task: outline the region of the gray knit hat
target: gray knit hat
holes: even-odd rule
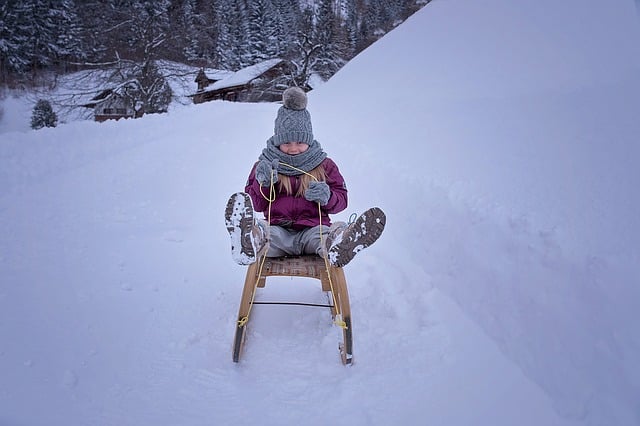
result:
[[[275,122],[273,141],[276,146],[286,143],[293,142],[302,142],[310,145],[314,141],[310,113],[306,110],[307,102],[307,97],[305,92],[301,89],[297,87],[290,87],[283,92],[283,106],[279,108]]]

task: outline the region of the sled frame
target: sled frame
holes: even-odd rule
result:
[[[239,362],[243,349],[247,329],[249,312],[254,298],[254,292],[259,288],[264,288],[266,284],[266,278],[270,276],[283,276],[312,278],[320,280],[323,292],[330,293],[333,287],[334,294],[332,299],[336,302],[329,305],[334,321],[339,312],[345,325],[343,329],[343,340],[339,345],[340,357],[344,365],[350,365],[353,361],[353,350],[351,316],[349,298],[344,271],[339,267],[327,266],[324,259],[317,255],[301,255],[303,256],[265,258],[261,273],[260,268],[261,258],[248,266],[243,290],[241,298],[233,345],[233,351],[232,358],[235,363]]]

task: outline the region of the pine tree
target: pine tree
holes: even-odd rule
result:
[[[18,27],[18,17],[16,11],[16,0],[10,0],[0,4],[0,83],[5,83],[9,81],[10,74],[15,74],[27,68],[28,64],[28,60],[20,54],[19,36]]]
[[[216,43],[216,50],[217,66],[223,69],[232,70],[237,70],[249,65],[253,65],[252,58],[248,44],[248,18],[246,6],[244,2],[235,0],[216,0],[215,5],[220,12],[218,23],[218,31]]]
[[[30,70],[34,78],[40,69],[49,69],[63,65],[63,71],[67,71],[68,64],[83,56],[82,47],[79,41],[81,38],[80,25],[74,0],[59,0],[55,2],[40,0],[28,0],[20,1],[12,0],[3,3],[0,8],[0,51],[3,73],[8,70],[24,75]]]
[[[275,31],[279,41],[280,48],[277,55],[284,59],[290,59],[300,54],[296,50],[297,43],[299,39],[299,34],[301,30],[302,14],[299,0],[273,0],[276,12],[276,25],[277,27]]]
[[[57,123],[57,116],[52,107],[49,101],[41,99],[37,101],[37,102],[33,110],[31,120],[31,129],[40,129],[44,127],[56,127]]]
[[[331,77],[345,62],[340,56],[339,46],[336,43],[338,32],[337,22],[338,18],[335,12],[333,0],[321,0],[318,11],[312,39],[314,43],[322,46],[317,58],[315,68],[311,71],[316,71],[325,79]]]
[[[231,50],[230,52],[236,63],[236,69],[242,68],[253,64],[249,48],[248,37],[249,32],[248,25],[247,7],[244,1],[228,0],[232,3],[231,10]]]
[[[34,78],[38,70],[46,67],[52,64],[55,57],[58,52],[57,36],[54,18],[49,12],[50,5],[46,1],[40,0],[27,0],[20,2],[15,2],[16,21],[15,40],[18,45],[18,55],[21,57],[19,62],[28,64]]]
[[[173,32],[176,33],[179,41],[178,46],[182,46],[182,51],[184,59],[190,63],[199,63],[203,64],[209,57],[211,43],[207,41],[207,31],[211,26],[207,21],[207,17],[198,10],[197,0],[185,0],[180,10],[180,15],[176,17],[174,21],[178,24],[173,26]]]
[[[215,62],[213,65],[222,69],[232,70],[241,68],[239,65],[240,61],[235,56],[233,52],[234,46],[234,40],[233,29],[235,24],[233,20],[235,16],[231,7],[227,7],[224,0],[216,0],[215,5],[221,12],[218,16],[217,26],[218,30],[215,45]]]
[[[56,55],[64,72],[68,71],[71,62],[84,59],[86,58],[81,41],[81,25],[78,16],[78,10],[74,0],[60,0],[57,5],[50,10],[54,22],[53,23],[56,34]]]
[[[352,58],[357,53],[357,47],[358,21],[356,7],[356,0],[341,0],[341,11],[344,18],[342,28],[344,50],[341,55],[346,59]]]
[[[279,55],[281,38],[278,32],[278,28],[275,10],[271,2],[266,0],[254,0],[249,2],[248,13],[248,20],[247,49],[246,60],[248,64],[254,64],[264,60],[275,58]]]
[[[111,21],[113,13],[110,3],[102,0],[85,0],[76,3],[77,7],[78,18],[81,23],[79,37],[84,60],[89,63],[97,63],[111,58],[115,49],[114,34],[117,30],[112,30],[113,26]]]

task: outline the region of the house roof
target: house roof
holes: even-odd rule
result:
[[[284,60],[276,58],[264,61],[238,70],[228,77],[216,82],[207,88],[207,92],[237,86],[245,85],[251,81],[282,62]]]
[[[218,81],[230,77],[235,73],[233,71],[213,69],[214,68],[203,68],[199,72],[204,72],[205,77],[211,81]]]
[[[93,108],[94,107],[99,103],[105,100],[110,97],[113,93],[113,89],[105,89],[101,91],[96,95],[90,99],[90,101],[83,103],[81,106],[89,108]]]
[[[91,98],[88,102],[84,102],[81,106],[89,108],[93,108],[97,105],[103,102],[111,99],[115,99],[122,98],[122,94],[120,92],[120,88],[116,88],[114,89],[110,88],[108,89],[104,89],[98,92],[98,94]]]

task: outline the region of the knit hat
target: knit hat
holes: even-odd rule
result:
[[[284,143],[295,142],[302,142],[310,145],[314,141],[310,113],[306,110],[307,102],[307,95],[303,90],[297,87],[290,87],[283,92],[283,105],[279,108],[275,122],[273,141],[276,147]]]

